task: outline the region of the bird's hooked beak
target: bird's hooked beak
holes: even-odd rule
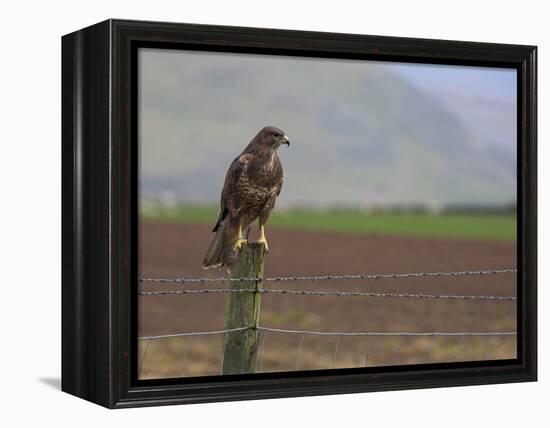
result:
[[[286,144],[288,148],[290,145],[290,141],[287,135],[285,135],[287,134],[283,135],[281,144]]]

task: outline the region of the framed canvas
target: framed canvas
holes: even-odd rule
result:
[[[184,24],[109,20],[62,37],[62,261],[62,390],[110,408],[530,381],[536,380],[536,47],[529,46]]]

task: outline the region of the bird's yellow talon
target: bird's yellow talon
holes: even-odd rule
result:
[[[247,243],[247,241],[246,239],[238,238],[234,245],[234,251],[235,251],[239,250],[244,243]]]
[[[260,223],[260,235],[258,241],[257,239],[257,243],[263,244],[266,252],[269,252],[269,249],[267,241],[265,235],[265,225]]]
[[[257,243],[261,244],[265,247],[265,251],[268,252],[269,252],[269,247],[266,239],[265,238],[261,238],[257,240]]]

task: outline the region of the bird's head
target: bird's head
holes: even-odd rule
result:
[[[263,144],[273,149],[278,149],[281,145],[285,144],[289,147],[290,143],[288,136],[280,129],[276,127],[272,126],[266,126],[261,130],[256,138]]]

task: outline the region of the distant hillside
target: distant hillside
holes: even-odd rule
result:
[[[186,201],[205,202],[217,200],[228,165],[262,126],[269,124],[281,127],[290,137],[292,146],[279,149],[285,170],[285,183],[280,200],[280,204],[393,204],[397,203],[450,204],[473,203],[515,203],[515,159],[513,154],[479,139],[437,101],[380,65],[366,67],[358,61],[344,68],[340,62],[307,60],[283,62],[267,57],[262,61],[230,56],[220,62],[219,55],[195,54],[182,61],[182,55],[148,53],[142,58],[141,115],[141,191],[146,197],[155,199],[163,195]]]

